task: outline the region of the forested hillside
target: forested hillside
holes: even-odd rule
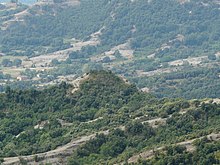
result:
[[[165,165],[169,164],[202,165],[220,164],[220,45],[220,0],[70,0],[39,0],[33,4],[25,4],[20,1],[12,0],[6,3],[0,0],[0,164],[6,165],[15,164],[44,164],[73,165],[128,164]]]
[[[14,6],[0,5],[0,52],[4,57],[10,59],[13,55],[23,60],[20,69],[15,69],[10,65],[2,64],[3,73],[11,75],[11,79],[15,78],[11,72],[15,71],[22,75],[28,76],[29,82],[22,82],[29,87],[46,81],[43,80],[36,81],[35,77],[40,73],[46,75],[50,74],[50,78],[46,82],[53,82],[58,79],[58,76],[66,76],[72,74],[78,74],[79,75],[92,69],[108,68],[116,73],[124,75],[131,81],[135,83],[138,87],[143,88],[159,97],[183,97],[189,99],[193,98],[220,97],[219,88],[219,70],[220,46],[219,48],[220,33],[219,29],[220,19],[219,1],[191,0],[192,1],[170,0],[137,0],[133,1],[123,0],[76,0],[72,1],[65,0],[61,1],[41,1],[30,7],[20,4]],[[15,82],[11,85],[19,88],[25,86]],[[26,69],[30,69],[34,72],[27,72]]]
[[[111,164],[126,162],[131,163],[145,162],[147,164],[168,164],[172,162],[190,164],[192,163],[207,164],[219,163],[219,125],[220,105],[215,103],[219,100],[196,100],[188,101],[181,99],[158,99],[148,94],[138,91],[136,87],[111,73],[104,71],[94,71],[85,76],[80,83],[80,88],[75,91],[73,86],[65,83],[39,91],[35,90],[14,90],[7,88],[6,93],[0,95],[0,116],[1,120],[0,131],[0,153],[1,161],[7,164],[9,160],[17,161],[21,163],[30,162],[38,164],[43,161],[48,163],[54,161],[61,164],[104,164],[107,162]],[[64,147],[56,150],[54,149],[76,139],[81,138],[88,139],[76,145],[75,149],[69,150]],[[156,151],[149,157],[143,157],[139,160],[135,157],[138,153],[147,152],[152,149]],[[55,154],[58,156],[47,156],[47,154],[33,155],[37,153],[43,153],[50,150],[55,151],[50,153],[51,155]],[[24,156],[33,154],[32,159]],[[18,158],[7,158],[5,157],[17,157]],[[205,135],[209,135],[208,140]],[[101,134],[104,130],[105,134]],[[95,138],[94,133],[97,134]]]

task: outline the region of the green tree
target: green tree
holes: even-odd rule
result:
[[[13,65],[17,67],[21,66],[22,62],[22,60],[20,59],[14,59],[13,64]]]
[[[12,65],[12,61],[11,61],[8,59],[3,59],[1,63],[4,67],[11,67]]]
[[[56,59],[53,59],[51,62],[52,67],[53,66],[55,66],[61,63]]]

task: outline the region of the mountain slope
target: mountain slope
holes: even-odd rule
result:
[[[0,132],[0,153],[6,164],[12,162],[24,162],[29,161],[33,163],[40,164],[40,162],[66,162],[64,163],[94,164],[108,162],[111,164],[123,162],[127,160],[138,153],[158,147],[173,145],[192,139],[204,137],[212,133],[219,133],[219,113],[220,108],[218,104],[211,100],[196,100],[188,101],[181,99],[158,99],[148,94],[141,92],[133,85],[116,76],[110,72],[102,71],[93,71],[83,78],[77,90],[74,90],[74,86],[65,83],[39,91],[33,90],[28,90],[24,91],[7,89],[5,94],[0,94],[0,115],[1,119]],[[212,159],[214,153],[211,152],[212,157],[204,159],[208,161]],[[95,137],[95,133],[104,133]],[[219,152],[219,148],[215,148],[215,152]],[[211,140],[206,143],[216,143]],[[199,154],[198,158],[203,158]],[[57,159],[53,156],[58,155]],[[217,157],[214,161],[218,161]]]

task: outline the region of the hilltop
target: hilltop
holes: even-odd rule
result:
[[[161,161],[165,164],[172,161],[180,163],[186,162],[219,162],[219,119],[220,105],[215,103],[210,100],[195,100],[189,101],[181,99],[158,99],[148,94],[139,91],[136,87],[110,72],[102,71],[93,71],[83,77],[79,82],[79,88],[73,92],[74,86],[65,83],[42,90],[14,90],[7,88],[6,93],[0,95],[0,116],[1,120],[0,133],[0,156],[3,164],[22,163],[39,164],[43,163],[70,164],[95,164],[106,163],[113,164],[127,162],[132,163],[145,162],[149,164],[155,163]],[[207,154],[206,148],[210,146],[216,146],[211,148]],[[201,155],[208,154],[207,158]],[[140,159],[137,158],[140,153]]]

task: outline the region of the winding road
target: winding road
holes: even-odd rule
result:
[[[4,162],[1,164],[6,165],[18,165],[20,164],[20,160],[24,160],[29,164],[33,164],[35,165],[45,163],[59,164],[63,164],[63,158],[67,157],[65,156],[70,156],[73,152],[76,149],[82,144],[91,139],[95,138],[96,134],[96,133],[86,136],[83,136],[77,139],[75,139],[63,146],[59,147],[54,150],[49,151],[44,153],[35,154],[26,156],[12,157],[4,158]],[[102,131],[97,134],[100,134],[102,133],[106,135],[110,132],[107,129],[106,131]],[[39,161],[37,162],[35,162],[36,157]]]
[[[175,145],[185,146],[187,151],[190,152],[192,152],[196,150],[196,148],[193,144],[194,141],[206,137],[210,140],[212,141],[216,141],[220,140],[220,133],[214,133],[210,134],[206,136],[204,136],[190,140],[188,140],[178,143],[172,144]],[[160,151],[164,149],[165,147],[166,146],[162,146],[160,147],[159,147],[155,149],[147,150],[140,153],[129,158],[128,161],[129,165],[131,163],[136,163],[141,158],[147,160],[145,159],[149,159],[151,158],[155,155],[155,151]]]

